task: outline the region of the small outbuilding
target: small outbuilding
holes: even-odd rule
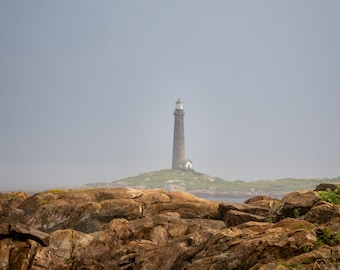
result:
[[[179,165],[180,169],[191,170],[193,166],[193,162],[191,160],[187,160],[183,163],[180,163]]]

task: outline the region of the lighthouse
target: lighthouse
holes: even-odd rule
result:
[[[172,169],[192,169],[192,162],[186,158],[185,153],[185,149],[184,126],[184,117],[185,111],[184,113],[183,103],[182,103],[179,98],[175,105],[174,118],[174,131],[173,148],[172,165]]]

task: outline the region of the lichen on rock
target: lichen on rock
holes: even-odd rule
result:
[[[42,192],[34,195],[6,193],[0,195],[0,269],[151,269],[199,269],[338,269],[340,265],[340,206],[320,201],[315,191],[294,192],[285,196],[282,200],[261,196],[250,199],[244,204],[229,203],[206,200],[184,192],[166,192],[162,190],[112,189],[71,190],[58,190]]]

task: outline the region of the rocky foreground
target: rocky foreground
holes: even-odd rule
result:
[[[320,200],[316,191],[293,192],[278,200],[263,196],[252,198],[243,204],[223,203],[201,199],[184,192],[166,192],[162,190],[107,189],[94,189],[72,191],[54,190],[31,195],[21,192],[0,194],[0,269],[155,269],[327,269],[340,269],[340,205],[334,205]]]

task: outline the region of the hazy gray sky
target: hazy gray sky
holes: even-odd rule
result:
[[[40,189],[105,181],[111,181],[142,173],[171,167],[173,134],[173,112],[176,100],[181,97],[186,112],[185,120],[186,154],[192,160],[197,171],[232,180],[238,179],[251,180],[289,177],[308,178],[340,176],[340,1],[260,1],[157,1],[11,1],[0,1],[0,190],[35,188]]]

